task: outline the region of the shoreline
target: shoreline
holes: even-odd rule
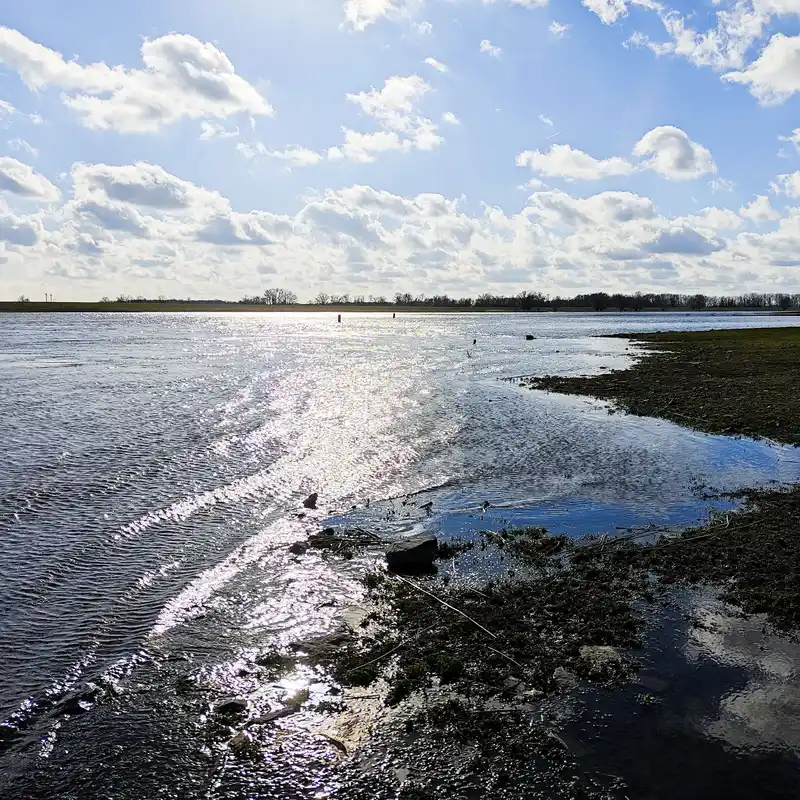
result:
[[[474,313],[519,313],[527,316],[542,314],[584,314],[642,316],[657,314],[694,314],[708,316],[735,314],[758,316],[797,316],[799,311],[764,310],[753,308],[732,309],[724,308],[693,309],[688,307],[645,309],[638,311],[609,308],[599,311],[589,307],[539,308],[527,309],[497,306],[474,306],[382,305],[363,304],[329,305],[300,304],[288,305],[253,305],[234,302],[193,301],[183,302],[58,302],[30,302],[0,301],[0,314],[31,313],[282,313],[423,313],[451,313],[455,314]]]
[[[574,797],[609,798],[633,796],[627,782],[633,778],[654,797],[677,796],[637,769],[624,771],[624,757],[607,766],[603,759],[618,753],[629,725],[648,713],[655,720],[664,701],[666,714],[684,714],[680,701],[670,708],[663,696],[672,673],[663,656],[663,630],[680,642],[708,636],[703,617],[691,614],[697,605],[715,608],[722,623],[734,629],[762,631],[756,653],[790,647],[800,629],[800,485],[739,491],[727,497],[742,504],[737,510],[712,515],[705,524],[664,533],[647,529],[619,536],[591,536],[576,540],[538,528],[503,530],[440,540],[440,574],[408,580],[377,568],[364,576],[370,627],[348,633],[334,646],[312,653],[311,663],[329,670],[346,691],[384,688],[385,704],[415,710],[406,726],[424,741],[466,742],[517,780],[523,781],[526,766],[498,753],[507,748],[549,765],[569,764],[575,780],[567,785],[556,774],[549,785]],[[661,416],[697,430],[753,435],[797,445],[791,416],[799,374],[800,330],[758,330],[630,336],[650,348],[630,369],[593,377],[529,379],[529,387],[614,400],[622,410],[646,416]],[[581,744],[552,731],[540,711],[577,697],[607,704],[617,737],[598,734],[607,752],[580,758]],[[683,779],[696,790],[717,770],[742,776],[757,773],[762,763],[756,750],[725,755],[710,750],[717,767],[701,762]],[[704,703],[714,704],[730,677],[723,670],[697,693]],[[699,746],[687,732],[673,754],[691,764],[685,747]],[[750,797],[733,781],[726,796]],[[420,782],[421,797],[435,797],[430,782]],[[488,789],[478,767],[469,778]],[[792,708],[791,679],[787,677],[787,712]],[[768,796],[788,798],[789,784]],[[565,722],[565,736],[574,735],[575,727]],[[797,755],[787,751],[787,763],[796,763]],[[692,619],[685,629],[677,620]]]

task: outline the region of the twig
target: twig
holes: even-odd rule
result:
[[[525,670],[524,666],[506,654],[488,645],[487,644],[487,648],[492,651],[501,656],[519,668]]]
[[[395,575],[394,577],[435,600],[446,607],[462,616],[494,639],[498,639],[497,635],[490,631],[464,612],[448,603],[436,595],[411,581],[399,575]]]
[[[381,537],[376,534],[361,527],[356,526],[354,529],[363,533],[368,536],[369,536],[377,541],[382,542]]]

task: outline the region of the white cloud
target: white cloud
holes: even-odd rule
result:
[[[597,180],[608,177],[632,174],[635,167],[623,158],[613,157],[606,159],[596,159],[586,153],[567,144],[553,145],[547,153],[537,150],[521,152],[517,157],[517,166],[528,166],[535,173],[550,177],[560,177],[570,180]]]
[[[709,187],[713,193],[726,192],[732,192],[735,188],[736,185],[734,181],[723,178],[716,178],[709,181]]]
[[[782,174],[777,176],[775,180],[771,185],[772,191],[778,194],[784,194],[790,197],[800,197],[800,170],[790,174]]]
[[[16,112],[16,108],[10,103],[6,101],[0,100],[0,116],[13,116]]]
[[[8,141],[8,145],[12,150],[25,153],[34,158],[38,157],[39,153],[39,150],[21,138],[17,137]]]
[[[723,80],[748,85],[751,93],[764,105],[773,105],[781,103],[800,90],[800,36],[789,36],[779,33],[774,35],[756,60],[741,71],[728,73],[723,76]]]
[[[778,136],[779,140],[791,143],[798,152],[800,152],[800,128],[795,128],[791,134],[787,136]]]
[[[552,119],[541,113],[538,118],[541,122],[549,127],[553,127],[554,123]]]
[[[366,28],[384,18],[395,21],[411,16],[416,9],[421,4],[420,0],[346,0],[344,4],[344,16],[346,25],[362,33]]]
[[[636,144],[633,151],[634,155],[641,157],[648,156],[652,157],[641,166],[653,170],[664,177],[673,180],[689,180],[705,174],[716,172],[716,167],[708,149],[692,141],[684,131],[674,126],[659,126],[646,133]]]
[[[270,115],[273,109],[254,87],[236,73],[233,65],[224,53],[212,44],[202,42],[192,36],[175,33],[144,42],[140,48],[145,69],[130,69],[120,66],[110,67],[103,62],[85,65],[65,60],[62,54],[30,40],[16,30],[0,26],[0,62],[16,72],[31,91],[54,86],[63,90],[62,102],[79,116],[81,123],[90,128],[130,133],[155,131],[182,118],[226,118],[237,114]]]
[[[347,95],[347,99],[361,108],[363,113],[377,122],[381,130],[374,132],[363,133],[344,128],[344,144],[329,150],[329,158],[335,160],[344,158],[364,163],[373,161],[376,154],[393,150],[408,151],[412,149],[431,150],[439,146],[445,139],[439,135],[437,125],[418,113],[418,104],[431,88],[421,77],[413,76],[393,76],[387,79],[381,89],[372,88],[370,91]]]
[[[764,195],[758,195],[755,200],[740,209],[739,215],[744,218],[749,219],[755,222],[761,222],[770,221],[778,219],[780,215],[772,208],[768,196]]]
[[[442,118],[445,123],[453,125],[460,125],[460,120],[456,114],[448,111],[443,113]]]
[[[299,146],[292,146],[280,151],[266,151],[265,155],[270,158],[277,159],[285,162],[288,167],[297,167],[312,166],[317,164],[324,160],[324,156],[318,152]]]
[[[201,121],[201,134],[199,137],[200,140],[222,139],[239,137],[240,133],[238,126],[230,130],[226,129],[224,125],[217,123],[206,121]]]
[[[480,52],[488,54],[490,57],[499,58],[502,54],[502,48],[499,47],[492,44],[490,40],[485,39],[480,42]]]
[[[527,8],[537,8],[546,6],[548,4],[548,0],[483,0],[483,3],[487,5],[499,2],[503,2]]]
[[[553,20],[548,28],[549,32],[556,38],[563,38],[572,25],[559,23],[558,21]]]
[[[420,36],[426,36],[431,34],[433,30],[433,25],[428,21],[423,21],[419,23],[413,23],[412,26],[413,30]]]
[[[201,216],[228,209],[229,204],[219,193],[196,186],[169,173],[159,166],[144,162],[139,162],[133,165],[117,166],[98,164],[75,163],[72,169],[75,201],[79,202],[90,201],[108,201],[145,207],[158,212],[170,214],[191,214]]]
[[[582,4],[588,9],[597,15],[604,23],[609,25],[614,23],[621,17],[627,15],[628,2],[625,0],[582,0]]]
[[[430,66],[434,69],[440,72],[445,73],[449,71],[449,68],[444,64],[436,59],[432,57],[424,58],[424,63]]]
[[[30,166],[10,157],[0,157],[0,192],[4,192],[24,198],[38,200],[45,202],[54,202],[60,198],[60,191],[44,176],[34,171]]]
[[[613,177],[627,176],[638,170],[652,170],[670,180],[687,180],[717,171],[709,150],[694,142],[680,129],[673,126],[660,126],[646,133],[633,147],[633,155],[641,158],[651,156],[636,165],[624,157],[615,156],[604,159],[598,159],[567,144],[555,144],[548,151],[532,150],[519,153],[515,162],[521,167],[527,166],[536,174],[573,180],[597,180]]]
[[[0,202],[0,232],[9,274],[26,276],[8,285],[28,294],[45,276],[58,294],[79,296],[121,293],[214,295],[235,298],[262,288],[264,274],[307,297],[324,285],[328,291],[392,294],[395,290],[471,294],[483,291],[514,292],[532,284],[547,292],[692,287],[707,291],[779,290],[786,285],[788,265],[800,263],[800,210],[788,208],[774,229],[762,234],[740,230],[743,220],[758,222],[778,217],[766,198],[758,197],[738,214],[725,208],[708,208],[692,216],[668,217],[659,213],[651,200],[631,192],[603,192],[578,199],[562,191],[535,191],[515,214],[488,205],[476,213],[466,213],[462,202],[433,193],[405,196],[360,185],[317,192],[296,213],[283,215],[261,210],[234,212],[226,198],[149,163],[127,165],[75,164],[68,201],[28,215],[14,214]]]

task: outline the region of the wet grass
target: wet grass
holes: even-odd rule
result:
[[[663,418],[710,433],[769,438],[778,442],[800,445],[800,417],[797,413],[797,399],[800,395],[800,327],[649,334],[623,337],[647,348],[647,354],[629,369],[588,377],[568,377],[547,376],[528,379],[522,382],[532,388],[569,394],[586,395],[612,401],[620,408],[633,414]]]

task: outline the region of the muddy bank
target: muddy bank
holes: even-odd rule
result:
[[[629,369],[588,377],[535,376],[522,382],[529,387],[568,394],[585,395],[612,401],[623,410],[636,415],[658,417],[711,433],[768,438],[778,442],[800,445],[800,419],[797,415],[797,398],[800,394],[800,329],[792,328],[665,333],[623,336],[644,349],[645,355]]]

